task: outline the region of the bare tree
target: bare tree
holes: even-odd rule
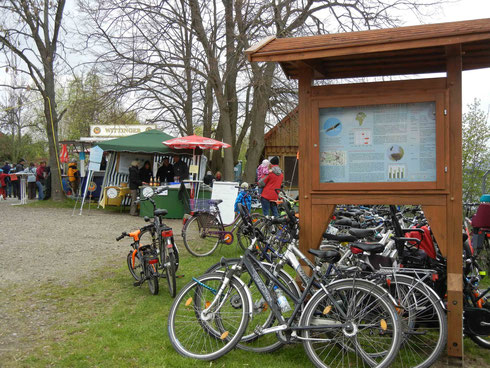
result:
[[[52,181],[52,198],[59,201],[64,197],[61,185],[61,175],[54,174],[60,172],[57,155],[59,114],[57,108],[55,90],[55,60],[58,55],[59,37],[61,29],[65,0],[59,0],[55,2],[35,0],[11,0],[0,2],[0,44],[6,60],[9,66],[12,60],[9,55],[14,54],[21,62],[22,66],[18,66],[19,71],[29,76],[34,84],[34,89],[40,93],[44,102],[44,112],[49,151],[49,164],[53,170]]]
[[[285,80],[273,63],[247,63],[244,53],[246,49],[266,36],[285,37],[386,27],[400,24],[402,12],[410,11],[416,15],[421,15],[421,10],[433,8],[440,0],[346,0],[342,1],[322,0],[222,0],[218,1],[172,0],[161,2],[133,1],[129,2],[84,0],[84,5],[95,25],[97,42],[104,40],[106,46],[99,54],[99,60],[110,66],[121,93],[131,92],[134,103],[149,111],[153,111],[152,119],[174,127],[181,134],[190,134],[200,125],[204,135],[230,143],[234,149],[224,150],[223,171],[225,179],[233,178],[233,166],[248,135],[248,147],[245,179],[252,182],[264,145],[264,130],[280,111],[286,111],[295,105],[295,84]],[[217,152],[213,154],[213,164],[221,160],[221,153]]]

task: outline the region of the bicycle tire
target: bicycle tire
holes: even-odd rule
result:
[[[244,230],[246,226],[243,222],[244,221],[240,220],[240,223],[237,228],[236,234],[237,238],[237,242],[241,250],[245,251],[250,245],[251,241],[248,235],[244,233]],[[251,213],[250,216],[252,220],[253,225],[256,226],[260,226],[260,225],[265,217],[261,214],[257,213]]]
[[[158,275],[155,264],[147,264],[148,270],[148,284],[150,292],[153,295],[157,295],[159,292],[159,280]]]
[[[210,234],[210,232],[214,232],[225,231],[215,216],[206,212],[201,212],[192,216],[191,218],[187,220],[182,230],[182,235],[185,247],[190,254],[197,257],[203,257],[212,254],[218,246],[220,239],[218,235]]]
[[[402,336],[402,340],[399,352],[394,364],[401,367],[424,368],[431,366],[446,348],[448,326],[445,312],[440,300],[436,294],[426,285],[416,279],[407,275],[396,275],[391,281],[389,289],[398,304],[397,309],[401,318]]]
[[[316,367],[370,367],[375,366],[379,368],[388,367],[396,357],[401,341],[401,330],[399,318],[391,299],[387,297],[387,292],[373,283],[367,281],[354,279],[344,279],[330,284],[326,287],[328,294],[322,289],[318,290],[306,305],[300,320],[300,326],[326,326],[323,333],[319,330],[307,329],[303,331],[303,346],[309,358]],[[321,341],[324,345],[316,349]],[[383,351],[373,351],[374,349]]]
[[[166,277],[170,295],[173,299],[176,295],[176,272],[175,274],[176,266],[175,257],[174,252],[168,252],[166,261],[165,266]]]
[[[172,345],[177,352],[186,357],[202,360],[215,360],[232,350],[240,340],[249,322],[249,305],[250,301],[245,286],[235,279],[231,280],[225,289],[217,309],[215,309],[205,317],[202,313],[209,305],[214,298],[212,290],[219,290],[223,280],[223,274],[211,273],[196,278],[183,287],[175,299],[170,310],[168,320],[168,334]],[[205,326],[213,323],[216,318],[220,318],[220,324],[228,328],[218,337],[208,331]],[[209,319],[204,322],[203,317]],[[233,319],[234,314],[237,319]]]
[[[133,268],[132,256],[133,252],[134,251],[130,251],[127,256],[127,262],[128,268],[132,276],[136,281],[141,281],[142,265],[139,258],[138,253],[135,254],[135,263]]]

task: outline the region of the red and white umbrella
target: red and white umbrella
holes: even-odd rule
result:
[[[66,144],[62,144],[60,155],[60,162],[63,163],[68,163],[69,159],[68,155],[67,146]]]
[[[164,144],[172,148],[179,149],[193,149],[197,148],[217,150],[221,148],[228,148],[232,145],[209,138],[195,135],[190,136],[180,137],[175,138],[162,142]]]
[[[177,149],[193,149],[193,161],[194,165],[198,163],[195,155],[195,148],[217,150],[223,148],[228,148],[232,146],[226,143],[215,140],[210,138],[194,135],[189,136],[181,137],[174,138],[163,142],[162,143],[172,148]],[[191,193],[191,198],[194,198],[195,187],[194,184]]]

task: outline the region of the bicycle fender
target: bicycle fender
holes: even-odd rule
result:
[[[447,311],[447,309],[444,303],[444,302],[439,296],[434,289],[422,282],[422,281],[415,279],[418,282],[415,284],[419,284],[423,286],[430,293],[436,298],[443,309],[443,310]],[[406,285],[412,285],[413,283],[414,278],[410,277],[406,275],[396,275],[393,280],[395,283],[399,280],[404,281]]]
[[[135,256],[137,252],[137,249],[135,249],[132,253],[132,267],[134,270],[135,260]]]
[[[246,285],[241,279],[236,276],[233,276],[233,279],[237,281],[244,290],[247,295],[247,296],[249,303],[249,315],[251,321],[253,317],[253,309],[254,311],[253,301],[251,293],[249,289]],[[216,273],[224,274],[226,272],[217,270]]]

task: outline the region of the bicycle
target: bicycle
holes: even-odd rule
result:
[[[138,242],[150,248],[153,254],[156,254],[157,259],[155,272],[157,281],[151,280],[158,285],[158,278],[166,278],[171,297],[175,297],[176,293],[176,278],[183,277],[175,275],[179,265],[179,252],[174,240],[173,230],[163,222],[163,217],[168,213],[166,209],[157,209],[156,204],[152,197],[168,189],[167,187],[160,187],[144,198],[138,200],[138,202],[145,201],[149,201],[153,206],[153,220],[145,216],[144,218],[145,222],[153,221],[139,230],[138,237]],[[141,278],[137,277],[137,272],[133,271],[138,267],[138,263],[141,258],[136,259],[138,253],[134,251],[132,255],[128,255],[128,266],[132,275],[136,280],[135,286],[144,282]],[[162,270],[166,274],[161,274]]]
[[[193,256],[202,257],[212,254],[217,248],[219,244],[232,244],[235,238],[234,233],[236,230],[237,242],[241,249],[244,250],[248,247],[248,240],[243,234],[242,222],[239,215],[236,215],[232,223],[224,225],[218,205],[223,201],[214,199],[204,200],[199,199],[195,201],[194,210],[190,216],[184,218],[184,225],[182,229],[182,235],[185,247]],[[254,221],[263,216],[259,214],[254,214]],[[226,229],[231,227],[228,231]]]
[[[119,241],[125,237],[133,237],[133,242],[131,245],[132,249],[127,256],[127,263],[131,274],[136,281],[133,285],[138,286],[142,285],[145,281],[148,281],[149,288],[151,295],[157,295],[159,291],[159,284],[158,280],[159,276],[157,267],[154,265],[158,263],[158,257],[151,245],[141,245],[139,237],[141,230],[136,230],[136,231],[129,233],[124,232],[115,239]]]
[[[238,344],[247,328],[254,304],[250,291],[238,276],[242,272],[248,273],[263,298],[272,318],[264,325],[257,325],[255,332],[256,337],[273,333],[284,343],[302,341],[308,356],[317,367],[326,367],[331,365],[372,366],[387,367],[396,356],[400,342],[400,324],[397,313],[387,292],[371,282],[357,279],[343,279],[325,285],[320,278],[320,267],[316,266],[301,295],[297,296],[253,255],[257,237],[252,237],[251,243],[238,262],[224,272],[208,274],[195,278],[181,290],[170,310],[168,325],[169,336],[173,346],[181,355],[206,360],[216,359],[225,354]],[[285,293],[294,305],[291,315],[285,316],[284,300],[280,293]],[[334,262],[338,254],[322,253],[324,261]],[[320,287],[311,297],[313,283],[320,283]],[[249,231],[260,231],[248,222]],[[306,298],[311,296],[309,300],[305,305]],[[194,336],[190,342],[189,335]],[[275,321],[278,325],[272,326]]]

